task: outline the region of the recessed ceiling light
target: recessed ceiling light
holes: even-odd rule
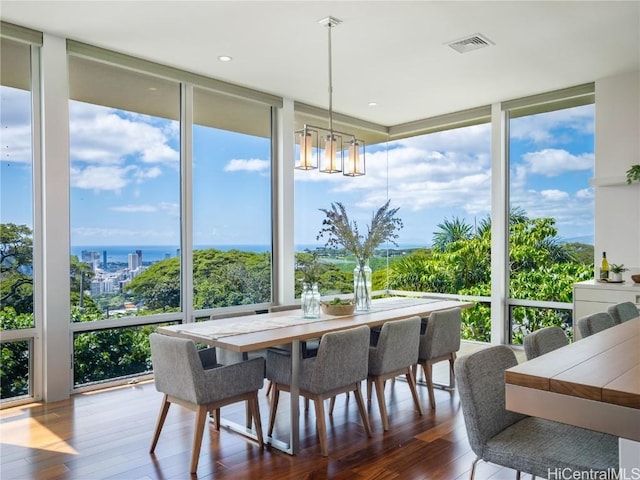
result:
[[[372,106],[377,106],[377,102],[372,102],[374,101],[370,102],[369,101],[368,106],[374,107]]]
[[[222,55],[218,57],[218,60],[222,62],[229,62],[233,59],[232,58],[231,56]]]

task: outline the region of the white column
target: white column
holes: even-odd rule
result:
[[[181,277],[181,300],[183,316],[183,322],[193,321],[192,315],[193,311],[193,215],[193,183],[192,144],[193,112],[193,85],[181,84],[180,115],[180,157],[181,179],[181,243],[180,247],[181,259],[181,269],[184,273]]]
[[[71,350],[72,340],[70,332],[70,265],[69,172],[69,126],[66,39],[44,33],[41,52],[42,170],[43,262],[43,282],[42,289],[45,307],[43,313],[43,396],[46,403],[68,398],[71,387]]]
[[[276,297],[275,302],[286,304],[294,302],[294,180],[294,102],[289,99],[284,99],[282,108],[278,111],[277,120],[277,154],[273,164],[275,170],[273,175],[274,181],[272,185],[274,200],[273,230],[274,246],[274,279],[277,283],[274,290]]]
[[[491,222],[491,344],[498,344],[505,343],[507,339],[505,334],[508,314],[507,301],[508,291],[507,276],[508,254],[508,216],[509,212],[508,195],[508,161],[507,149],[508,131],[506,119],[506,113],[502,111],[501,104],[497,103],[491,106],[492,132],[492,199]]]

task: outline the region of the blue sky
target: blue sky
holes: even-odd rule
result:
[[[179,244],[180,212],[179,130],[177,122],[76,102],[70,102],[72,245],[175,245]],[[404,224],[398,242],[402,245],[428,245],[439,222],[457,215],[472,224],[490,213],[491,166],[489,125],[478,125],[367,147],[367,175],[355,178],[295,170],[295,244],[315,244],[324,214],[317,209],[330,207],[331,202],[342,201],[354,219],[364,227],[375,210],[390,198]],[[511,125],[511,203],[521,207],[531,216],[554,216],[562,238],[593,237],[593,192],[587,181],[593,176],[593,151],[594,105],[514,119]],[[265,139],[202,127],[194,128],[193,190],[194,244],[266,244],[270,242],[270,181],[269,142]],[[1,86],[2,108],[1,221],[31,225],[31,163],[27,93]]]

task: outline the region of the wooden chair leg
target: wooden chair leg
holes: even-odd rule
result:
[[[270,413],[268,430],[267,435],[270,436],[272,435],[275,422],[277,407],[279,399],[279,394],[280,392],[277,384],[274,384],[272,397],[270,409]]]
[[[247,429],[251,429],[252,425],[252,419],[253,419],[251,410],[249,400],[246,401],[245,414],[245,425]]]
[[[192,452],[190,466],[190,472],[195,474],[196,473],[204,430],[204,427],[207,416],[207,410],[206,405],[199,405],[196,411],[196,417],[192,449]]]
[[[170,406],[171,405],[166,394],[163,396],[163,400],[157,420],[152,442],[149,453],[153,453],[157,444],[160,434]]]
[[[322,456],[328,456],[327,434],[324,407],[324,400],[317,396],[314,400],[317,430],[320,444],[320,450]]]
[[[372,434],[370,425],[363,399],[360,389],[360,384],[358,383],[357,387],[354,391],[354,396],[355,396],[359,411],[360,412],[364,427],[368,437],[371,438]]]
[[[333,414],[335,403],[335,401],[336,397],[334,396],[330,398],[329,412],[328,413],[331,417]]]
[[[384,432],[389,430],[389,425],[385,399],[384,394],[384,388],[385,382],[379,377],[375,377],[376,394],[381,417]]]
[[[221,416],[220,412],[220,408],[216,408],[218,409],[215,409],[214,414],[215,427],[217,431],[220,431]]]
[[[451,388],[455,388],[455,382],[454,365],[456,358],[456,353],[452,352],[450,356],[449,363],[450,368],[449,370],[450,382],[449,387]]]
[[[370,404],[372,398],[372,394],[373,380],[369,378],[367,378],[367,403]]]
[[[421,404],[418,397],[417,390],[416,382],[411,367],[407,368],[406,377],[415,405],[418,411],[421,416],[423,415],[423,410],[422,412]]]
[[[261,422],[259,406],[258,404],[257,391],[248,401],[248,405],[255,427],[256,434],[258,443],[260,448],[264,448],[264,441]]]
[[[271,381],[269,381],[267,389],[265,393],[266,396],[270,396],[269,395],[272,390],[273,386],[273,382]]]
[[[432,366],[433,366],[431,362],[427,360],[422,365],[424,372],[427,385],[430,402],[431,408],[435,410],[435,399],[433,383],[432,372]]]

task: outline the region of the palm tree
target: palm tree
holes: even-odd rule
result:
[[[444,251],[448,245],[456,241],[469,239],[472,237],[473,227],[464,220],[454,216],[451,220],[446,219],[441,223],[436,226],[441,230],[434,232],[432,239],[432,248],[433,248],[439,251]]]

